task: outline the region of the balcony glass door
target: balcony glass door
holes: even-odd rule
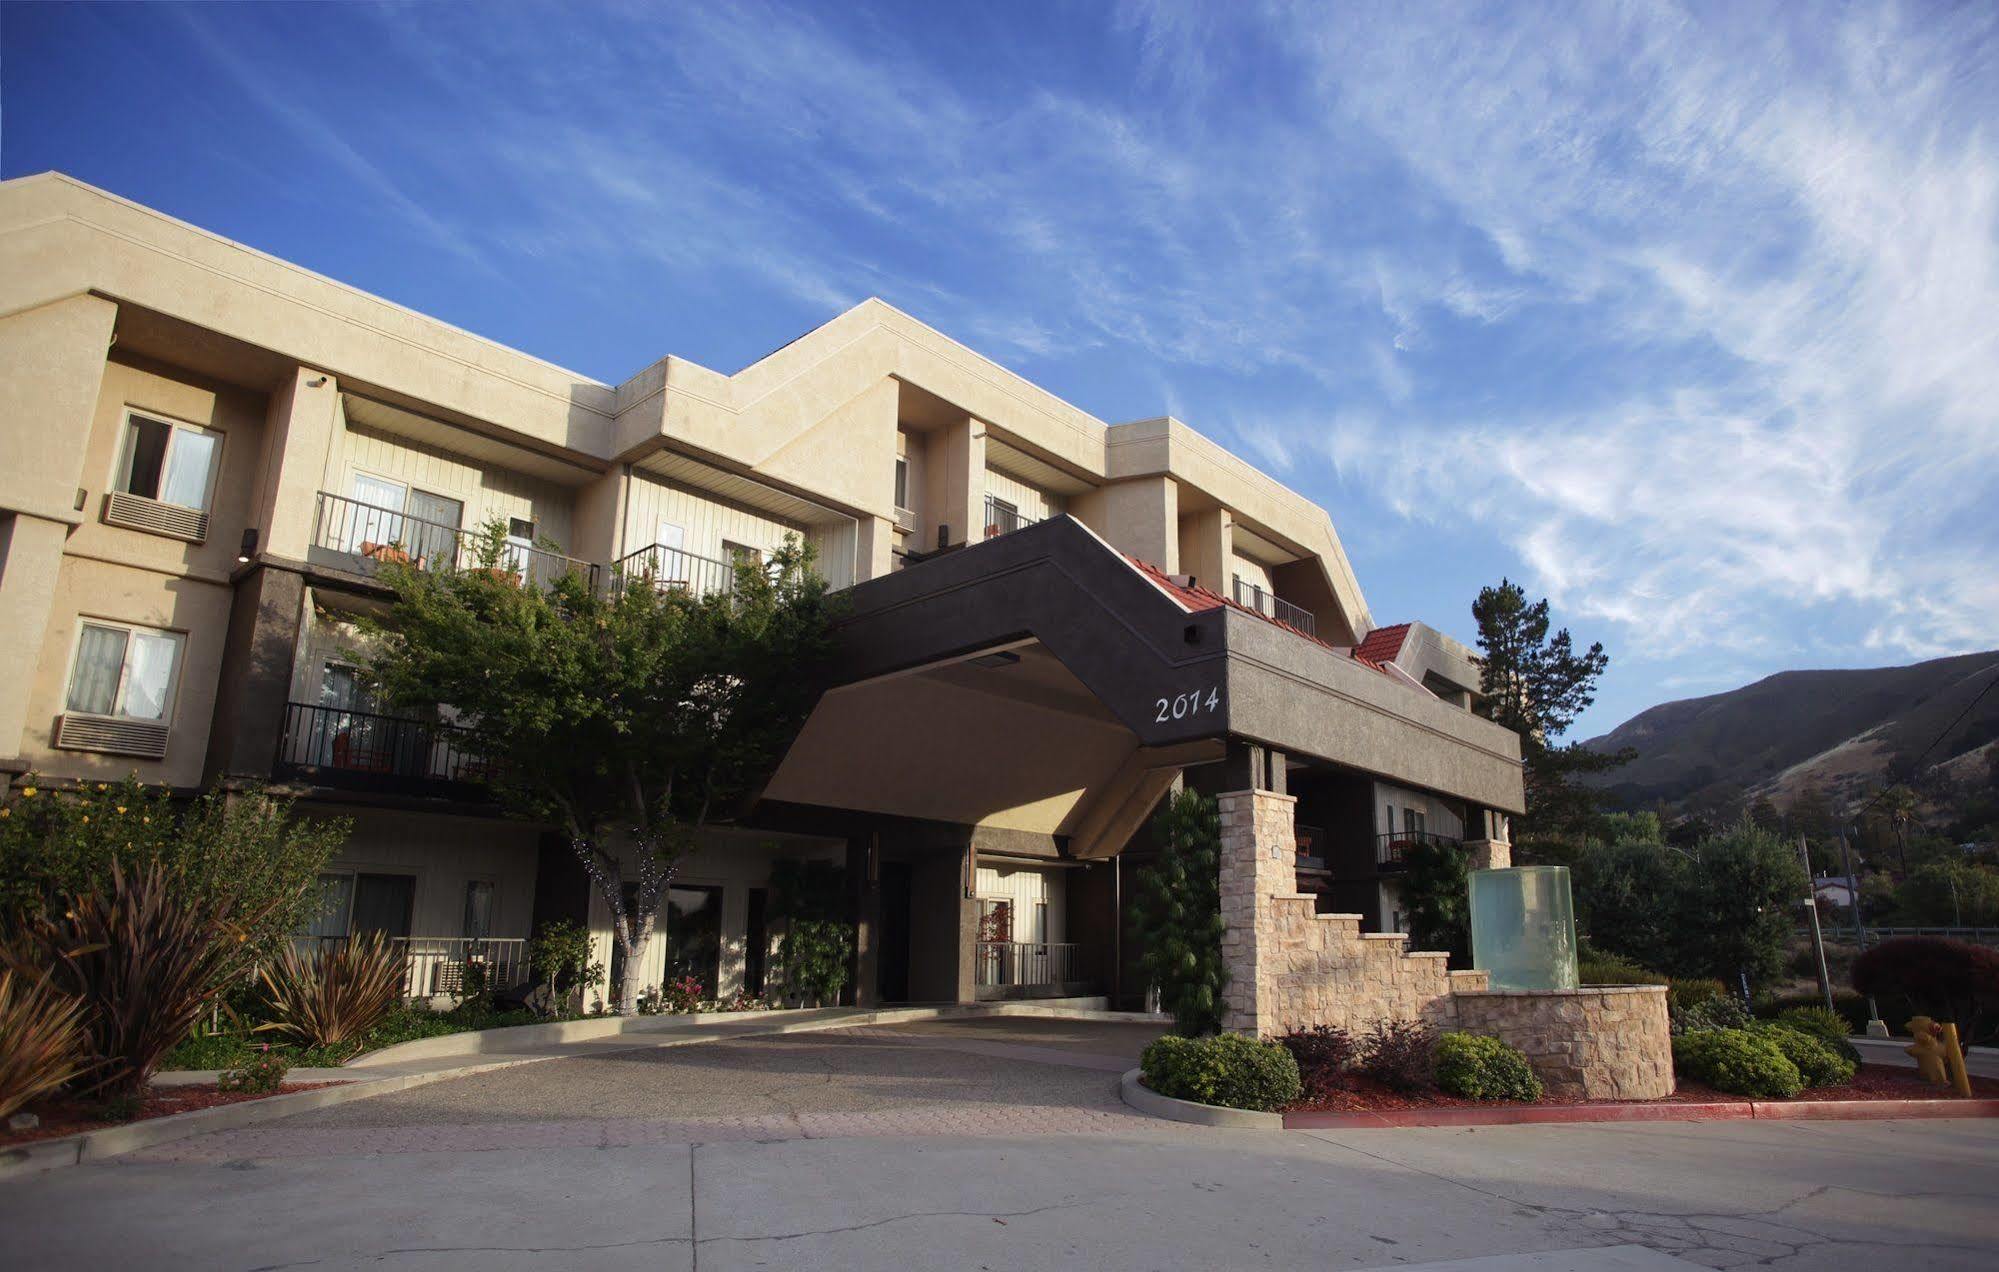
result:
[[[462,524],[463,504],[458,500],[412,488],[407,491],[406,509],[410,518],[408,526],[409,550],[419,566],[428,569],[444,569],[457,565],[458,531]]]
[[[369,770],[387,765],[374,716],[378,705],[373,686],[363,669],[329,659],[323,665],[319,704],[328,710],[317,714],[318,725],[310,742],[311,762],[323,766]]]
[[[377,557],[386,549],[399,548],[407,552],[405,519],[403,513],[407,488],[401,483],[357,472],[352,477],[352,497],[356,505],[351,510],[337,545],[340,550],[364,556]]]

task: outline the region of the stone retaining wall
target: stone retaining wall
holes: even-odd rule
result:
[[[1666,990],[1664,986],[1600,986],[1568,991],[1487,991],[1459,993],[1454,1004],[1459,1028],[1496,1037],[1523,1051],[1550,1094],[1595,1099],[1641,1100],[1663,1098],[1674,1091]]]
[[[1262,789],[1220,795],[1220,883],[1224,957],[1231,978],[1225,992],[1223,1028],[1265,1038],[1321,1023],[1362,1031],[1379,1021],[1421,1019],[1443,1029],[1459,1028],[1501,1038],[1524,1052],[1551,1094],[1599,1099],[1655,1099],[1671,1094],[1673,1085],[1665,990],[1662,986],[1587,987],[1576,991],[1488,991],[1485,972],[1449,972],[1445,953],[1407,952],[1405,935],[1360,933],[1360,915],[1316,913],[1316,898],[1296,892],[1293,798]],[[1481,844],[1489,859],[1504,865],[1504,844]]]

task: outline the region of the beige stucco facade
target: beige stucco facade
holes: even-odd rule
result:
[[[1231,697],[1325,703],[1262,740],[1506,811],[1519,809],[1518,742],[1412,679],[1401,684],[1346,657],[1374,624],[1327,512],[1174,418],[1107,423],[879,300],[867,300],[733,374],[668,355],[616,385],[565,370],[61,175],[0,182],[0,640],[16,672],[0,679],[0,769],[85,781],[129,773],[185,791],[339,764],[333,740],[299,736],[300,721],[353,691],[334,631],[373,601],[354,566],[389,541],[448,556],[457,533],[497,520],[558,564],[608,578],[641,557],[693,587],[740,552],[768,553],[791,535],[812,544],[833,586],[856,586],[1034,522],[1069,516],[1110,547],[1223,597],[1239,583],[1293,631],[1230,611]],[[1034,852],[1113,858],[1184,764],[1210,753],[1145,747],[1056,667],[1031,693],[994,696],[975,680],[910,682],[930,719],[979,718],[983,729],[910,734],[911,698],[850,697],[848,713],[884,740],[861,753],[817,719],[800,740],[825,758],[788,787],[848,812],[905,819],[912,849],[883,849],[891,873],[906,864],[917,895],[949,896],[957,931],[977,886],[971,854],[994,835]],[[365,807],[343,862],[418,873],[412,921],[451,927],[485,838],[510,895],[493,922],[526,936],[540,847],[494,812],[454,808],[427,771],[421,804],[364,802],[312,787],[323,812]],[[99,669],[122,685],[158,675],[159,649],[174,650],[164,704],[85,692],[78,662],[84,627],[126,634],[126,661]],[[739,843],[696,862],[720,893],[739,984],[747,889],[768,853]],[[198,498],[140,482],[141,448],[155,434],[208,459]],[[393,818],[446,814],[492,829],[439,837],[446,864],[417,869],[426,838]],[[838,796],[897,762],[907,773],[874,803]],[[980,788],[939,784],[925,765],[991,773],[997,753],[1006,771]],[[796,840],[813,851],[861,853],[852,830]],[[1081,928],[1090,887],[1076,882],[1060,926]],[[938,977],[968,985],[970,953]]]

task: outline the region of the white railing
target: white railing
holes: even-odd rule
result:
[[[982,987],[1014,985],[1029,986],[1052,985],[1075,981],[1078,945],[1073,943],[1019,942],[982,941],[977,943],[976,984]]]
[[[484,969],[486,989],[499,990],[514,987],[527,978],[528,966],[526,938],[484,938],[400,937],[391,940],[403,952],[405,968],[404,997],[425,998],[436,996],[460,997],[466,992],[467,967],[474,964]],[[303,954],[339,943],[346,937],[304,937],[295,942]]]

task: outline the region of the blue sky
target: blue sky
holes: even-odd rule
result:
[[[1990,5],[1424,6],[1027,3],[1003,5],[6,6],[0,20],[0,172],[57,169],[602,380],[620,380],[667,351],[731,372],[868,295],[879,295],[1111,422],[1170,412],[1274,471],[1332,511],[1378,622],[1419,617],[1469,640],[1471,597],[1503,573],[1552,598],[1558,619],[1614,656],[1584,737],[1658,701],[1721,690],[1785,667],[1878,665],[1999,645],[1999,17]]]

